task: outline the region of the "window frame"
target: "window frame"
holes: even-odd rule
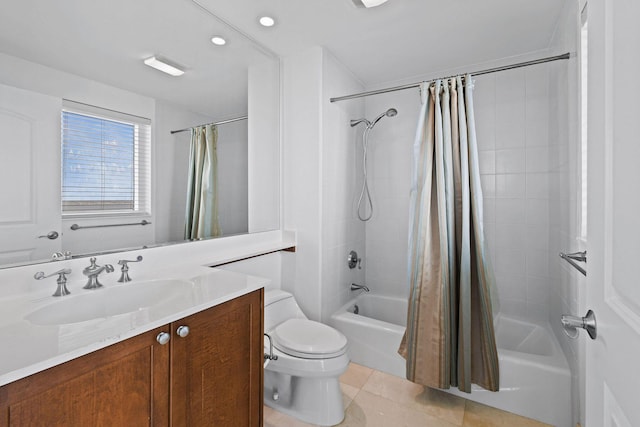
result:
[[[83,218],[152,217],[151,168],[151,146],[152,132],[151,119],[69,100],[64,100],[60,115],[61,123],[61,138],[60,145],[61,153],[60,166],[61,180],[60,185],[61,193],[60,208],[63,219]],[[65,166],[64,162],[65,136],[64,118],[65,112],[103,120],[121,123],[134,126],[133,147],[134,163],[134,209],[101,209],[77,211],[65,211],[63,207],[64,199],[64,176]]]

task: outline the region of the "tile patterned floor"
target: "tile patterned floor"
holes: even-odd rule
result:
[[[426,388],[397,377],[359,365],[351,363],[347,371],[340,378],[345,408],[345,419],[339,426],[358,427],[525,427],[550,427],[543,423],[483,405],[437,390]],[[308,427],[313,426],[264,406],[264,427]]]

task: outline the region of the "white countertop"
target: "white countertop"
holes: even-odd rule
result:
[[[136,286],[136,280],[125,284],[109,285],[97,290],[75,290],[71,295],[56,298],[40,294],[36,296],[31,295],[0,300],[0,335],[2,342],[0,349],[0,386],[4,385],[59,364],[172,322],[264,287],[270,283],[268,279],[204,267],[190,268],[190,275],[179,271],[155,277],[164,279],[173,278],[192,282],[191,289],[177,301],[172,301],[172,306],[161,310],[142,309],[128,313],[76,323],[60,325],[36,325],[24,319],[25,316],[43,307],[63,301],[71,301],[88,293],[100,293],[109,286]],[[143,282],[145,278],[140,276],[139,281]]]
[[[99,275],[104,288],[93,290],[81,289],[87,280],[81,270],[89,264],[87,257],[56,262],[0,269],[0,382],[1,386],[196,313],[269,285],[269,279],[208,267],[271,253],[295,245],[295,234],[278,231],[249,234],[135,251],[98,256],[98,265],[111,264],[116,267],[116,272]],[[55,305],[60,303],[61,311],[74,309],[69,302],[77,299],[90,314],[92,307],[100,311],[101,304],[86,295],[97,295],[106,290],[104,298],[115,304],[124,292],[109,293],[109,289],[134,286],[140,283],[147,283],[136,292],[137,299],[145,299],[143,293],[149,291],[155,301],[162,300],[153,290],[151,281],[173,279],[191,282],[180,286],[179,298],[174,297],[148,308],[141,308],[131,312],[102,317],[80,322],[53,325],[39,325],[26,319],[37,310],[50,310],[56,312]],[[50,296],[56,288],[56,276],[41,280],[34,280],[34,273],[41,270],[48,274],[63,268],[72,269],[67,285],[72,294],[62,297]],[[120,274],[117,263],[120,258],[133,259],[138,255],[144,255],[144,261],[130,265],[131,282],[123,284],[116,282]],[[89,299],[93,300],[90,307],[86,303]]]

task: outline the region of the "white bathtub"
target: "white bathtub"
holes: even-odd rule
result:
[[[570,372],[565,358],[547,322],[531,323],[498,314],[495,325],[500,367],[500,392],[490,392],[474,385],[470,395],[451,388],[449,392],[480,403],[539,420],[558,427],[571,427],[571,383]],[[353,362],[405,378],[405,360],[396,353],[406,327],[407,300],[368,294],[362,294],[344,306],[331,316],[330,324],[347,336],[349,356]],[[353,314],[355,304],[359,309],[359,314]]]
[[[404,299],[365,293],[345,305],[331,316],[330,324],[344,334],[348,340],[348,353],[351,361],[366,366],[404,378],[406,370],[405,361],[397,352],[406,327],[406,321],[408,302]],[[353,314],[355,305],[359,306],[359,314]]]

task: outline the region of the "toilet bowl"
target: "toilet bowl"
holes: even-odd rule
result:
[[[333,328],[318,322],[308,320],[291,294],[280,290],[267,290],[265,294],[265,302],[264,317],[265,331],[271,338],[273,345],[273,354],[278,358],[269,361],[265,368],[264,377],[264,400],[266,405],[306,422],[318,425],[326,426],[339,424],[344,419],[344,410],[339,380],[339,376],[346,371],[349,361],[346,351],[347,341],[345,336]],[[265,354],[269,354],[269,340],[265,338]]]

